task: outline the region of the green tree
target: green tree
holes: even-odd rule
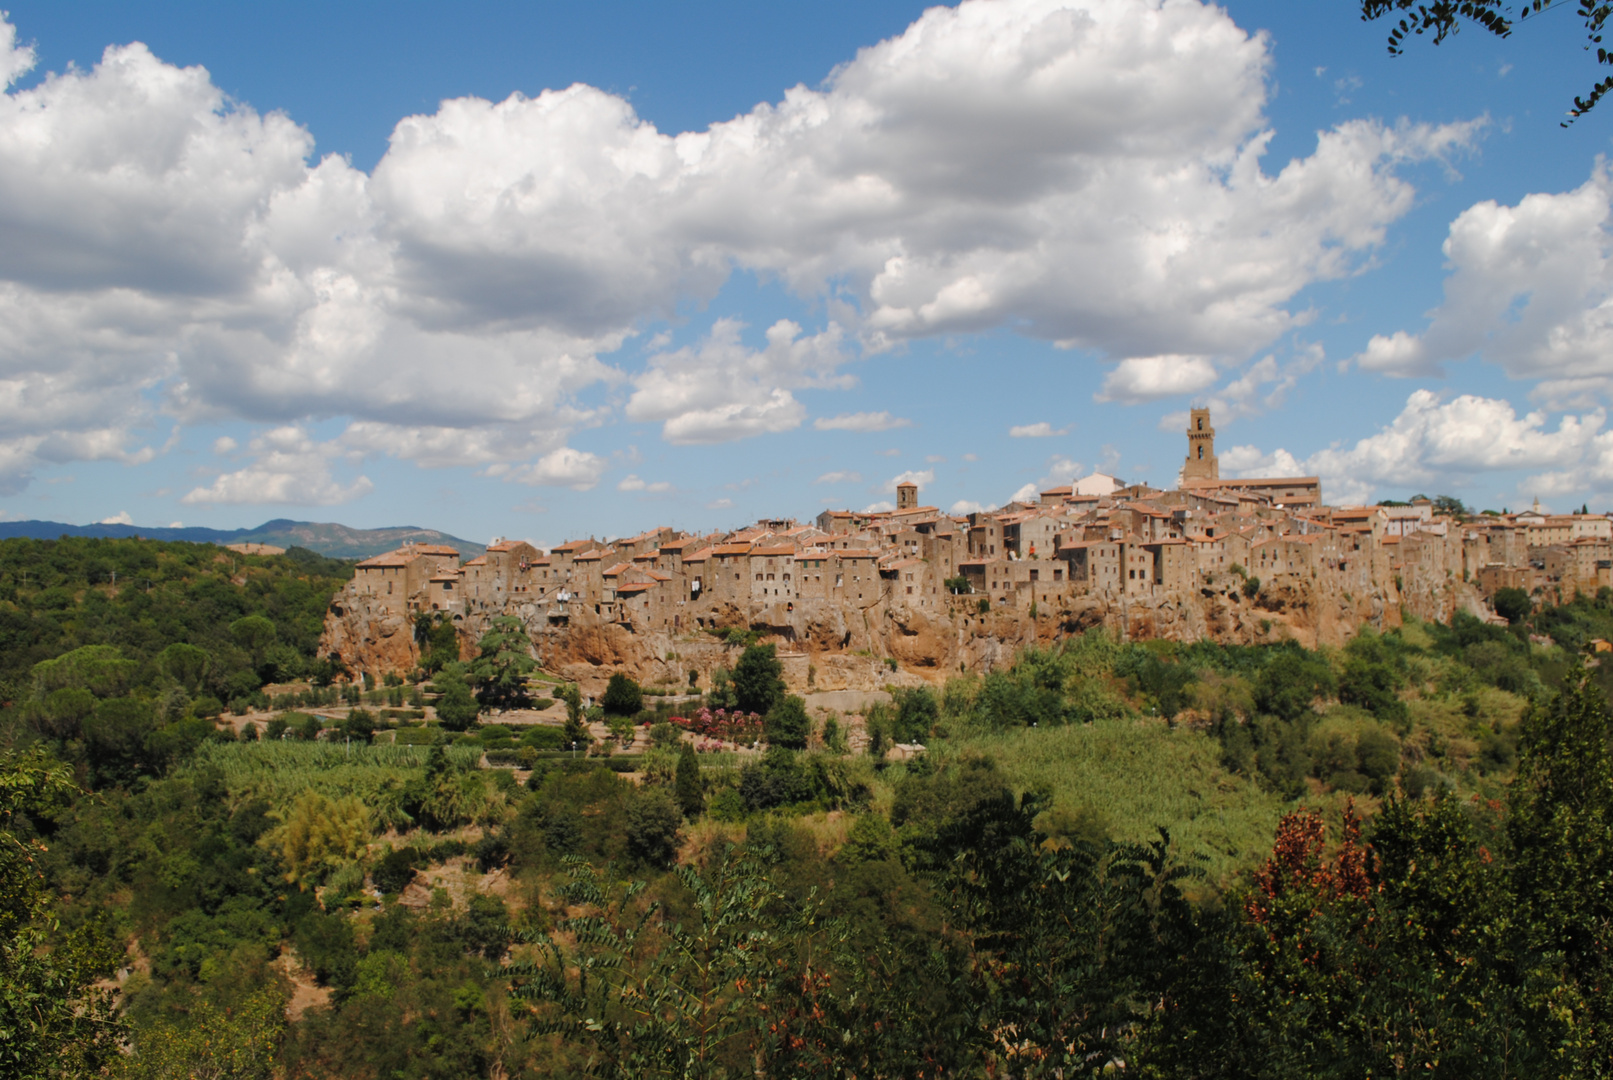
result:
[[[699,817],[705,806],[705,799],[697,756],[691,743],[683,743],[679,755],[675,775],[674,792],[677,803],[684,816],[692,821]]]
[[[251,656],[254,669],[262,668],[268,650],[278,641],[278,631],[273,621],[262,615],[253,614],[236,620],[229,625],[230,635],[239,646]]]
[[[896,713],[892,726],[892,734],[895,741],[903,743],[922,743],[928,741],[939,718],[939,703],[933,691],[925,686],[896,691]]]
[[[782,674],[782,663],[777,659],[775,645],[752,645],[745,649],[733,672],[732,681],[737,706],[744,711],[767,715],[787,693]]]
[[[1563,975],[1583,996],[1581,1031],[1591,1061],[1613,1062],[1613,901],[1613,756],[1609,750],[1610,726],[1607,700],[1582,668],[1571,673],[1560,693],[1547,705],[1533,708],[1523,724],[1517,779],[1511,795],[1509,830],[1515,855],[1515,888],[1529,941],[1540,955],[1560,958]]]
[[[1512,624],[1516,625],[1531,613],[1533,604],[1528,594],[1522,588],[1506,587],[1497,590],[1492,599],[1495,612]]]
[[[567,684],[560,687],[555,693],[555,697],[566,705],[567,717],[564,729],[564,739],[567,746],[573,748],[588,742],[590,737],[585,723],[582,699],[579,688],[574,684]]]
[[[796,750],[806,749],[811,730],[811,722],[803,699],[794,695],[785,695],[765,717],[764,728],[767,739],[771,744]]]
[[[567,918],[547,933],[521,932],[518,939],[536,948],[538,959],[506,965],[510,999],[531,1006],[535,1033],[556,1035],[585,1058],[598,1075],[629,1077],[660,1076],[712,1080],[752,1069],[777,1039],[777,1025],[758,1006],[772,1000],[790,973],[783,961],[789,936],[780,916],[789,910],[758,859],[729,846],[704,874],[682,865],[674,871],[690,899],[677,920],[666,918],[657,904],[643,905],[644,883],[616,880],[578,856],[566,858],[568,877],[560,893],[569,906],[589,913]]]
[[[478,642],[479,656],[472,664],[471,673],[477,685],[477,695],[483,706],[504,709],[522,707],[530,702],[526,679],[538,666],[530,654],[531,642],[520,619],[510,616],[500,616],[493,619],[490,630]]]
[[[628,806],[626,832],[628,854],[644,866],[660,869],[668,868],[675,861],[683,815],[671,795],[662,787],[650,787],[639,791]]]
[[[173,643],[164,648],[157,658],[158,667],[166,676],[178,683],[189,693],[195,694],[202,685],[211,668],[211,659],[205,650],[186,643]]]
[[[634,716],[643,710],[643,695],[638,683],[625,674],[618,672],[612,674],[600,703],[607,716]]]
[[[458,664],[450,664],[438,673],[435,682],[441,694],[435,706],[437,715],[444,728],[453,731],[466,731],[474,724],[481,709],[465,680]]]
[[[68,768],[34,750],[28,753],[0,753],[0,1074],[9,1077],[77,1077],[91,1075],[116,1058],[121,1032],[110,991],[95,988],[94,981],[109,973],[121,953],[91,926],[66,934],[53,911],[54,896],[46,887],[39,867],[45,850],[40,842],[18,836],[19,816],[45,812],[67,801],[75,793]]]

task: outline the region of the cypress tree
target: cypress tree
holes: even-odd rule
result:
[[[697,819],[704,810],[705,799],[699,773],[700,769],[692,744],[684,743],[681,749],[675,775],[675,795],[679,807],[685,816],[691,820]]]

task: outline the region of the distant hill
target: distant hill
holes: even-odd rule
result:
[[[116,524],[73,525],[46,521],[0,522],[0,539],[13,538],[55,539],[62,536],[105,538],[141,537],[158,540],[221,544],[258,543],[286,547],[298,546],[335,558],[365,558],[394,549],[408,541],[452,546],[468,559],[485,553],[485,546],[435,530],[410,526],[358,529],[335,523],[317,523],[275,519],[255,528],[228,530],[195,527],[179,528],[145,527]]]

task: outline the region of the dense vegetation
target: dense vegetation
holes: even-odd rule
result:
[[[752,641],[704,702],[670,701],[618,679],[591,716],[575,686],[536,681],[504,623],[462,662],[423,625],[423,653],[438,657],[416,685],[341,690],[347,721],[284,711],[254,742],[205,718],[242,671],[260,679],[281,643],[309,674],[315,623],[341,568],[294,557],[219,563],[211,549],[146,544],[166,573],[152,584],[154,632],[129,617],[83,618],[85,607],[116,608],[134,586],[89,580],[88,563],[113,556],[89,544],[56,558],[58,579],[18,578],[6,616],[51,623],[54,645],[5,664],[12,698],[0,724],[0,1075],[289,1077],[1134,1075],[1155,1077],[1604,1076],[1613,1060],[1613,762],[1605,669],[1582,658],[1589,640],[1613,637],[1613,593],[1518,615],[1514,626],[1413,624],[1333,650],[1121,642],[1098,631],[1022,655],[1012,669],[894,693],[862,716],[827,715],[786,692],[772,648]],[[565,727],[487,722],[539,691],[565,704]],[[368,711],[407,700],[435,703],[441,723]],[[756,754],[694,752],[712,734],[764,743]],[[76,730],[63,691],[80,692]],[[72,603],[35,604],[52,587]]]

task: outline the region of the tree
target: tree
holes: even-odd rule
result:
[[[67,768],[36,750],[25,754],[0,753],[0,1075],[20,1077],[72,1077],[92,1075],[116,1057],[121,1034],[111,991],[94,987],[96,980],[109,973],[122,953],[91,926],[66,934],[51,912],[55,898],[46,888],[38,864],[45,847],[37,841],[16,836],[17,815],[43,812],[69,799],[75,790]]]
[[[640,791],[628,806],[626,836],[628,853],[642,865],[664,870],[675,861],[683,816],[673,798],[664,788],[652,787]]]
[[[477,696],[483,706],[501,708],[518,708],[530,702],[526,684],[526,677],[538,668],[530,653],[531,643],[520,620],[512,616],[500,616],[492,619],[491,630],[478,641],[479,654],[472,666],[471,673],[477,684]]]
[[[741,710],[766,715],[787,694],[782,675],[782,665],[776,655],[775,645],[753,645],[745,649],[734,669],[732,680],[737,705]]]
[[[181,685],[187,692],[194,693],[199,689],[210,669],[210,658],[204,650],[185,643],[173,643],[164,648],[157,658],[158,667],[165,675]]]
[[[357,796],[349,795],[333,801],[317,791],[308,790],[281,816],[281,824],[267,835],[265,844],[276,852],[285,868],[285,881],[305,889],[323,879],[327,873],[360,858],[370,837],[368,812]]]
[[[437,716],[444,728],[453,731],[466,731],[475,723],[480,708],[459,670],[459,665],[453,664],[443,669],[437,677],[437,686],[442,693],[436,705]]]
[[[1407,35],[1430,36],[1436,46],[1458,33],[1463,25],[1475,26],[1499,38],[1509,38],[1516,24],[1509,14],[1511,6],[1508,0],[1361,0],[1361,19],[1368,22],[1399,13],[1409,13],[1397,19],[1389,35],[1387,46],[1391,56],[1402,56]],[[1613,4],[1602,0],[1581,0],[1577,11],[1584,24],[1587,41],[1585,52],[1594,51],[1598,64],[1613,65],[1613,51],[1602,48],[1603,31],[1613,12]],[[1613,87],[1613,76],[1593,83],[1584,97],[1576,95],[1564,127],[1593,108]],[[1552,0],[1520,0],[1519,21],[1544,11],[1552,5]]]
[[[249,615],[232,622],[229,629],[231,636],[240,647],[251,655],[254,669],[261,667],[267,650],[276,643],[278,635],[274,623],[269,619],[261,615]]]
[[[643,696],[639,684],[627,675],[619,672],[612,674],[600,703],[607,716],[634,716],[643,710]]]
[[[704,811],[705,801],[698,760],[691,743],[683,743],[680,751],[675,774],[674,793],[678,804],[685,817],[693,821]]]
[[[554,696],[565,704],[567,711],[567,718],[564,730],[564,738],[567,745],[574,748],[579,744],[589,741],[589,735],[584,720],[584,711],[580,691],[575,684],[568,684],[559,688]]]
[[[1559,957],[1564,972],[1584,997],[1582,1035],[1593,1060],[1613,1061],[1613,951],[1613,824],[1613,752],[1609,748],[1610,716],[1606,698],[1582,668],[1570,673],[1561,692],[1548,705],[1535,707],[1524,721],[1517,779],[1512,793],[1509,826],[1514,851],[1515,885],[1525,933],[1539,955]]]
[[[1506,587],[1497,590],[1492,600],[1495,612],[1515,625],[1529,615],[1532,610],[1532,602],[1527,592],[1520,588]]]
[[[803,698],[788,694],[766,715],[764,729],[768,740],[771,744],[797,750],[805,749],[810,735],[811,724]]]

